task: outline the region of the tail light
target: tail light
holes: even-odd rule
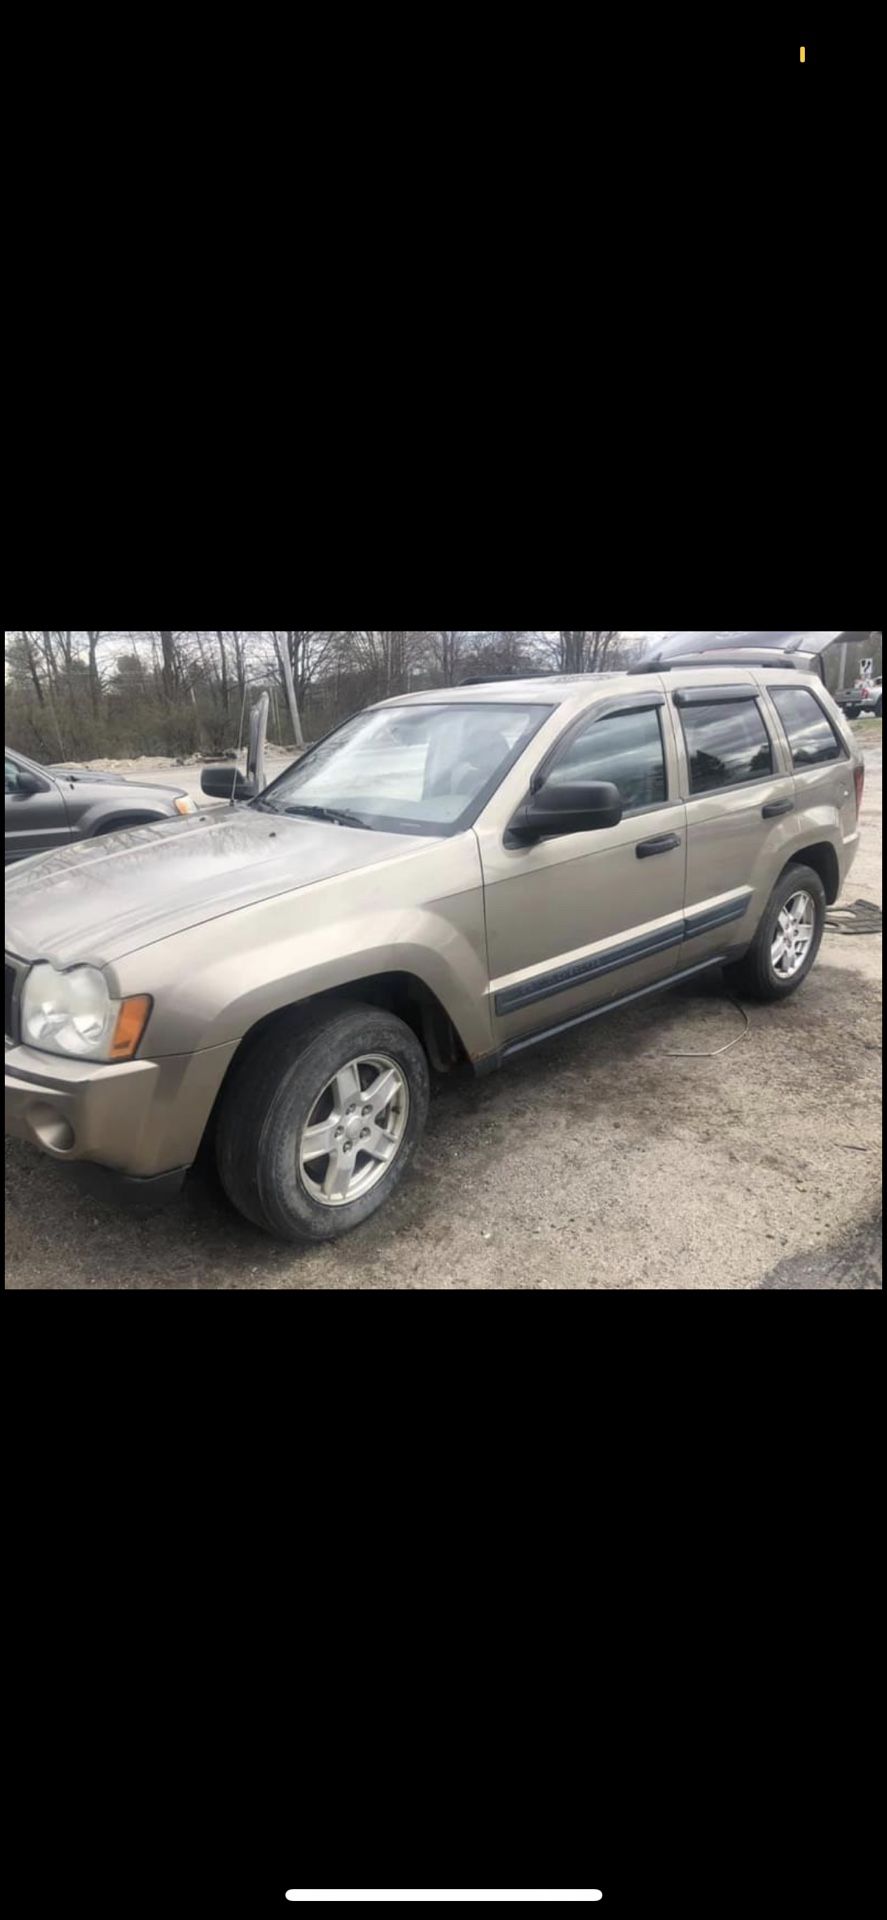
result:
[[[855,776],[857,811],[858,817],[861,815],[865,785],[865,764],[860,764],[855,767]]]

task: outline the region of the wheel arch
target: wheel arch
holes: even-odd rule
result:
[[[834,846],[828,841],[818,841],[809,846],[793,849],[791,858],[787,861],[783,873],[793,866],[808,866],[819,875],[825,889],[828,904],[832,905],[837,901],[841,888],[841,876],[840,863]]]
[[[171,817],[162,811],[151,811],[146,810],[133,810],[123,814],[102,815],[96,820],[90,823],[86,837],[98,837],[118,831],[125,831],[138,826],[157,823]]]
[[[218,1112],[235,1069],[240,1070],[251,1052],[276,1027],[284,1034],[304,1026],[316,1026],[324,1011],[360,1002],[389,1011],[405,1021],[422,1045],[434,1070],[448,1073],[469,1059],[468,1051],[454,1021],[434,990],[417,975],[400,969],[369,974],[276,1009],[257,1020],[243,1036],[226,1069],[204,1131],[200,1150],[203,1155],[212,1139]]]
[[[434,990],[419,976],[407,970],[389,970],[368,974],[273,1011],[259,1020],[243,1037],[234,1059],[276,1023],[287,1025],[315,1018],[324,1006],[334,1007],[347,1002],[363,1002],[389,1011],[404,1020],[424,1046],[433,1066],[439,1071],[445,1071],[468,1058],[467,1049],[451,1016]]]

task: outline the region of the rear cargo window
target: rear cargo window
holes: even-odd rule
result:
[[[844,756],[844,751],[825,712],[814,695],[806,688],[769,688],[771,698],[778,710],[791,746],[794,766],[803,767],[829,762]]]
[[[695,705],[680,709],[687,747],[692,793],[699,794],[761,779],[773,771],[773,754],[770,738],[757,704],[751,699],[734,703],[720,702],[710,705]]]

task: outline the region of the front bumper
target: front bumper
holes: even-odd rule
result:
[[[5,1124],[7,1133],[29,1142],[59,1162],[86,1163],[142,1181],[169,1175],[180,1176],[194,1161],[216,1097],[237,1044],[233,1043],[193,1054],[108,1065],[51,1057],[21,1045],[7,1047],[5,1058]]]

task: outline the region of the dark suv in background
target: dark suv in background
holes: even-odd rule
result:
[[[116,774],[43,767],[6,748],[5,753],[5,865],[85,839],[194,812],[195,805],[181,789],[140,784]]]

